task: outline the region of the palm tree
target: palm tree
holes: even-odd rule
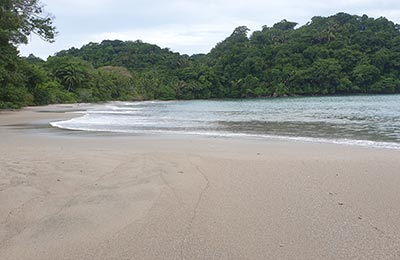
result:
[[[75,88],[80,87],[85,78],[85,74],[82,68],[80,68],[74,64],[70,64],[65,67],[61,69],[56,72],[57,77],[60,78],[61,81],[64,86],[67,87],[67,90],[70,91]]]

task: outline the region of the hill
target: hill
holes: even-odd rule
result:
[[[100,43],[90,43],[78,49],[62,50],[46,61],[41,61],[32,56],[21,61],[25,86],[26,102],[19,105],[61,102],[94,102],[107,100],[181,99],[268,97],[299,95],[372,94],[381,94],[400,93],[400,26],[383,17],[377,18],[340,13],[327,17],[314,16],[307,24],[300,26],[295,22],[283,20],[270,27],[265,26],[249,35],[249,29],[245,26],[237,27],[231,35],[214,47],[208,54],[184,55],[140,41],[131,41],[107,40]],[[13,104],[13,101],[0,94],[3,104]]]

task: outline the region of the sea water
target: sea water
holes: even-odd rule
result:
[[[83,116],[64,121],[52,122],[52,126],[65,129],[87,131],[97,131],[118,132],[140,134],[158,134],[193,135],[282,139],[298,141],[336,143],[345,144],[400,149],[400,95],[368,95],[362,96],[304,97],[222,100],[119,102],[113,102],[105,104],[88,106]]]

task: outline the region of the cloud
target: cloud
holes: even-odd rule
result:
[[[104,39],[136,40],[140,39],[146,42],[154,43],[162,47],[169,47],[173,50],[189,54],[209,51],[216,43],[221,41],[231,33],[236,26],[245,25],[254,30],[259,30],[263,24],[270,26],[282,19],[286,19],[297,22],[301,25],[309,21],[315,15],[325,16],[332,15],[338,12],[345,12],[359,15],[366,14],[373,17],[385,16],[396,23],[400,23],[400,1],[388,0],[382,0],[378,2],[374,0],[339,0],[333,1],[311,0],[298,1],[284,0],[249,0],[245,1],[231,0],[152,0],[113,0],[42,0],[47,11],[55,15],[55,23],[60,34],[53,45],[42,42],[33,36],[30,44],[19,48],[22,54],[26,55],[32,52],[44,58],[59,50],[73,47],[79,47],[91,41],[99,42]]]
[[[192,54],[195,53],[204,53],[209,51],[215,44],[223,39],[227,36],[226,32],[231,30],[231,24],[221,24],[217,25],[211,24],[202,24],[190,25],[174,24],[172,25],[163,26],[152,28],[151,30],[143,29],[138,29],[116,32],[106,32],[93,36],[93,41],[98,42],[105,39],[113,39],[128,40],[139,39],[145,42],[156,44],[164,48],[168,47],[175,51]]]

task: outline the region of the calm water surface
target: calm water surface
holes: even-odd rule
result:
[[[140,134],[193,134],[213,136],[242,136],[322,142],[339,143],[400,149],[400,95],[381,95],[375,96],[317,97],[306,97],[265,99],[176,101],[128,102],[115,102],[104,105],[94,105],[87,110],[84,116],[65,121],[51,123],[56,127],[74,130],[122,132]]]

